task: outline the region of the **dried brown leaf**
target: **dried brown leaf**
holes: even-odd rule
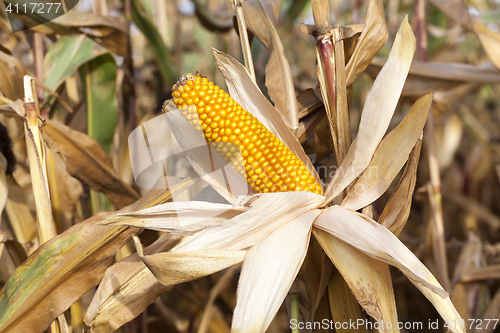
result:
[[[376,79],[366,99],[362,113],[358,133],[339,169],[325,191],[328,203],[340,193],[360,174],[364,171],[370,162],[376,149],[387,129],[397,104],[412,61],[416,45],[416,40],[406,17],[399,29],[388,60]]]
[[[357,39],[355,48],[346,66],[346,82],[347,86],[351,85],[360,73],[364,71],[376,54],[383,46],[386,42],[389,35],[385,18],[382,0],[371,0],[368,2],[366,15],[364,20],[365,26],[362,31],[361,35]]]
[[[327,288],[329,279],[332,272],[333,267],[331,262],[328,258],[320,245],[316,239],[312,238],[305,259],[299,272],[298,277],[304,284],[312,307],[310,313],[314,314],[315,310],[318,309],[319,304],[325,293]]]
[[[163,285],[168,286],[192,280],[215,273],[240,262],[245,258],[246,251],[210,250],[206,249],[190,252],[173,251],[149,255],[144,255],[140,241],[137,237],[134,237],[138,253],[141,259],[153,274]]]
[[[76,211],[76,206],[83,192],[83,187],[80,182],[69,174],[66,170],[66,165],[59,155],[49,150],[47,151],[48,163],[48,182],[50,193],[53,213],[55,222],[61,232],[74,225],[74,218]]]
[[[44,128],[43,132],[43,136],[51,150],[60,154],[63,159],[66,163],[67,171],[74,177],[89,185],[93,190],[103,192],[113,204],[115,204],[119,209],[131,204],[139,198],[138,194],[116,174],[109,158],[102,147],[92,138],[55,121],[47,120],[47,124]]]
[[[375,259],[383,261],[399,268],[431,302],[445,321],[449,320],[460,322],[461,318],[454,307],[448,295],[432,274],[408,248],[387,229],[366,216],[351,211],[341,206],[332,206],[316,219],[314,226],[327,232]],[[465,332],[464,328],[458,326],[449,328],[455,332]]]
[[[500,34],[489,29],[483,25],[475,21],[473,25],[473,30],[477,35],[486,53],[497,69],[500,70]]]
[[[266,85],[270,96],[276,107],[292,130],[296,130],[298,126],[297,107],[297,101],[289,64],[285,57],[282,43],[275,27],[279,13],[279,9],[281,5],[281,1],[275,0],[268,1],[256,0],[248,0],[243,2],[243,9],[245,13],[247,28],[251,30],[257,39],[262,42],[270,54],[270,58],[266,68]]]
[[[94,296],[85,316],[84,322],[89,333],[101,333],[114,331],[140,314],[163,293],[171,289],[171,287],[162,285],[145,265],[139,257],[137,253],[135,253],[108,268],[105,273]],[[154,253],[165,250],[177,242],[178,238],[164,234],[152,245],[144,250],[148,253]]]
[[[409,216],[416,180],[418,164],[422,144],[422,140],[420,137],[412,150],[409,157],[407,165],[395,190],[389,199],[378,221],[397,236],[398,236],[404,227]]]
[[[357,301],[342,275],[336,271],[331,277],[328,286],[328,293],[330,309],[333,321],[342,323],[351,321],[364,320],[364,316],[358,301]],[[361,324],[358,328],[357,324],[355,328],[350,327],[346,329],[342,329],[342,332],[349,333],[354,333],[356,332],[363,333],[367,331]]]
[[[111,52],[124,57],[128,57],[128,50],[127,23],[119,18],[108,16],[99,16],[88,13],[70,11],[64,15],[43,24],[33,27],[33,30],[46,34],[84,34],[91,38],[105,47]],[[31,15],[19,15],[19,19],[29,25],[32,21]]]
[[[76,225],[45,243],[24,262],[14,273],[0,293],[0,330],[4,333],[13,332],[43,332],[56,317],[67,309],[78,299],[91,288],[98,284],[105,270],[113,261],[115,252],[124,245],[138,229],[132,228],[108,226],[97,226],[96,222],[102,219],[106,214],[97,214],[90,219]]]
[[[297,104],[299,119],[301,119],[321,107],[323,103],[317,96],[317,95],[313,89],[309,88],[297,96]]]
[[[11,179],[8,183],[9,189],[7,202],[5,208],[6,213],[9,219],[10,225],[14,233],[16,240],[23,244],[33,243],[37,238],[37,229],[35,220],[25,200],[23,191],[20,186]]]
[[[377,260],[371,258],[350,245],[336,238],[325,231],[320,229],[314,228],[313,233],[320,243],[340,273],[351,290],[355,298],[368,314],[381,323],[382,321],[392,323],[393,329],[384,331],[393,331],[398,332],[397,325],[397,314],[391,277],[389,272],[388,265]]]
[[[406,162],[412,149],[422,132],[431,105],[433,94],[429,93],[417,100],[403,121],[383,139],[376,151],[366,170],[353,186],[344,200],[342,206],[355,211],[370,204],[382,195],[387,189]]]
[[[489,82],[490,83],[500,83],[500,72],[490,63],[477,66],[468,64],[455,63],[431,62],[413,61],[409,73],[409,79],[411,79],[415,76],[417,78],[425,78],[438,79],[456,82],[479,83]],[[371,62],[370,67],[380,68],[386,63],[386,59],[379,58],[375,57]]]

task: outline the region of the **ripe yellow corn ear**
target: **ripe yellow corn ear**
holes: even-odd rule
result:
[[[189,74],[180,79],[173,88],[173,101],[186,119],[190,124],[203,132],[207,142],[215,142],[216,149],[227,161],[235,161],[236,156],[241,152],[244,165],[235,162],[230,165],[247,178],[248,183],[257,193],[297,191],[309,191],[314,193],[323,194],[322,189],[304,163],[282,142],[259,121],[236,102],[225,92],[198,72],[196,75]],[[234,145],[239,147],[240,152]]]

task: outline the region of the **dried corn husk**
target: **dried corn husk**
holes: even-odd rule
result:
[[[416,41],[406,17],[398,32],[388,60],[376,79],[367,97],[362,114],[358,134],[334,177],[326,189],[325,194],[329,203],[340,193],[360,174],[365,170],[388,127],[401,93],[415,50]]]

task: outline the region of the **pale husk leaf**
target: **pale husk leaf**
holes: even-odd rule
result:
[[[269,1],[255,0],[248,0],[243,3],[243,9],[245,13],[247,28],[251,30],[257,39],[262,42],[270,54],[270,58],[266,68],[266,79],[265,83],[270,96],[276,107],[291,128],[296,129],[298,125],[297,112],[297,100],[295,96],[295,92],[289,64],[284,54],[284,50],[276,28],[275,28],[281,2],[276,0]]]
[[[389,35],[384,13],[384,10],[382,0],[370,0],[367,6],[367,10],[364,22],[365,25],[360,36],[358,37],[354,51],[346,66],[346,82],[347,86],[351,85],[354,81],[365,69],[379,50],[383,47],[387,40]]]
[[[246,251],[210,250],[206,249],[190,252],[167,252],[150,255],[144,255],[142,247],[138,238],[134,237],[135,242],[138,254],[144,263],[158,280],[164,285],[168,286],[197,279],[201,277],[209,275],[224,269],[240,262],[245,258]]]
[[[316,208],[324,202],[323,196],[308,192],[284,192],[282,193],[269,193],[261,194],[251,205],[251,209],[229,220],[208,227],[185,239],[177,246],[172,250],[178,252],[188,252],[206,249],[214,249],[235,250],[246,249],[258,243],[264,239],[275,230],[297,217],[312,209]]]
[[[399,235],[405,225],[410,213],[411,204],[416,182],[418,164],[422,142],[422,137],[418,139],[418,140],[410,154],[407,165],[395,190],[389,199],[379,219],[379,223],[383,225],[397,236]]]
[[[221,74],[224,78],[228,87],[230,96],[243,107],[247,111],[257,118],[263,125],[280,139],[309,169],[315,177],[319,184],[322,184],[310,160],[306,154],[300,143],[292,133],[279,113],[268,101],[266,97],[261,92],[257,85],[252,80],[245,68],[237,61],[234,58],[214,49],[213,52],[218,67]]]
[[[237,296],[237,304],[233,316],[232,333],[253,332],[265,332],[277,312],[289,290],[304,260],[307,251],[312,223],[321,212],[320,210],[312,210],[292,220],[272,233],[264,240],[248,250],[243,266],[239,282]]]
[[[101,222],[100,224],[125,225],[139,227],[159,231],[187,235],[209,226],[215,224],[228,220],[249,209],[245,207],[238,207],[234,208],[232,205],[212,203],[203,201],[187,201],[185,202],[171,202],[134,212],[119,213]]]
[[[399,125],[388,134],[382,141],[376,151],[366,170],[353,186],[344,200],[342,206],[352,210],[357,210],[368,205],[380,197],[388,188],[394,179],[406,162],[412,149],[422,132],[431,105],[433,94],[427,93],[415,102],[408,114]]]
[[[429,300],[440,314],[445,321],[455,322],[461,322],[461,318],[451,302],[449,296],[432,274],[419,260],[397,237],[384,227],[366,216],[354,212],[340,206],[333,206],[326,211],[316,219],[314,226],[320,229],[328,232],[337,238],[353,246],[367,255],[375,259],[380,260],[395,266],[401,270]],[[451,328],[455,332],[464,332],[462,328],[457,326]]]
[[[398,101],[405,82],[415,50],[416,40],[406,17],[399,29],[388,60],[377,77],[366,99],[361,118],[358,134],[340,167],[326,190],[327,202],[331,201],[355,179],[368,165],[380,141],[386,132]]]
[[[392,329],[387,329],[386,324],[384,332],[400,332],[397,328],[397,312],[391,278],[387,264],[371,258],[350,245],[336,238],[327,232],[317,228],[313,228],[314,235],[345,280],[358,302],[365,310],[368,314],[379,322],[392,322]]]

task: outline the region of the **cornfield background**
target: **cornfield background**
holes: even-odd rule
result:
[[[1,139],[0,170],[0,332],[177,332],[230,333],[241,264],[189,282],[165,286],[150,272],[137,253],[132,238],[137,233],[147,255],[169,251],[183,236],[132,226],[98,223],[118,212],[133,212],[170,201],[173,190],[147,190],[135,185],[127,140],[132,130],[161,114],[164,101],[172,98],[172,87],[182,75],[199,71],[224,90],[227,86],[213,57],[213,47],[254,68],[255,82],[278,109],[286,109],[286,88],[276,88],[288,80],[271,58],[287,65],[297,103],[298,127],[291,126],[325,184],[329,182],[356,136],[367,94],[389,55],[401,22],[407,17],[416,39],[416,52],[389,130],[401,122],[416,99],[430,91],[435,93],[423,133],[421,154],[419,145],[408,165],[417,162],[416,181],[409,194],[410,205],[400,230],[393,233],[426,265],[446,290],[462,319],[475,322],[469,332],[500,332],[500,324],[495,327],[476,320],[500,318],[500,26],[500,2],[496,0],[373,0],[363,1],[251,0],[247,1],[197,0],[81,0],[72,10],[57,19],[13,34],[6,10],[15,0],[0,2],[0,107]],[[289,318],[299,318],[294,310],[299,301],[300,318],[340,322],[370,318],[370,304],[359,304],[359,295],[352,291],[313,237],[298,277],[266,332],[291,332]],[[423,331],[447,331],[438,312],[398,269],[390,268],[399,322],[424,323]],[[347,92],[348,118],[332,116],[336,99],[320,89],[320,82],[329,77],[327,68],[317,69],[319,44],[324,31],[345,32],[341,48],[334,42],[334,61],[350,72],[334,90]],[[402,169],[383,195],[362,211],[377,222],[403,174]],[[15,27],[32,26],[36,15],[16,15]],[[357,67],[346,66],[355,54],[360,60]],[[428,329],[427,322],[440,322],[438,330]],[[417,327],[405,327],[401,332],[419,332]],[[366,332],[365,328],[336,331]],[[194,182],[189,176],[180,187]],[[289,125],[293,116],[284,114]]]

